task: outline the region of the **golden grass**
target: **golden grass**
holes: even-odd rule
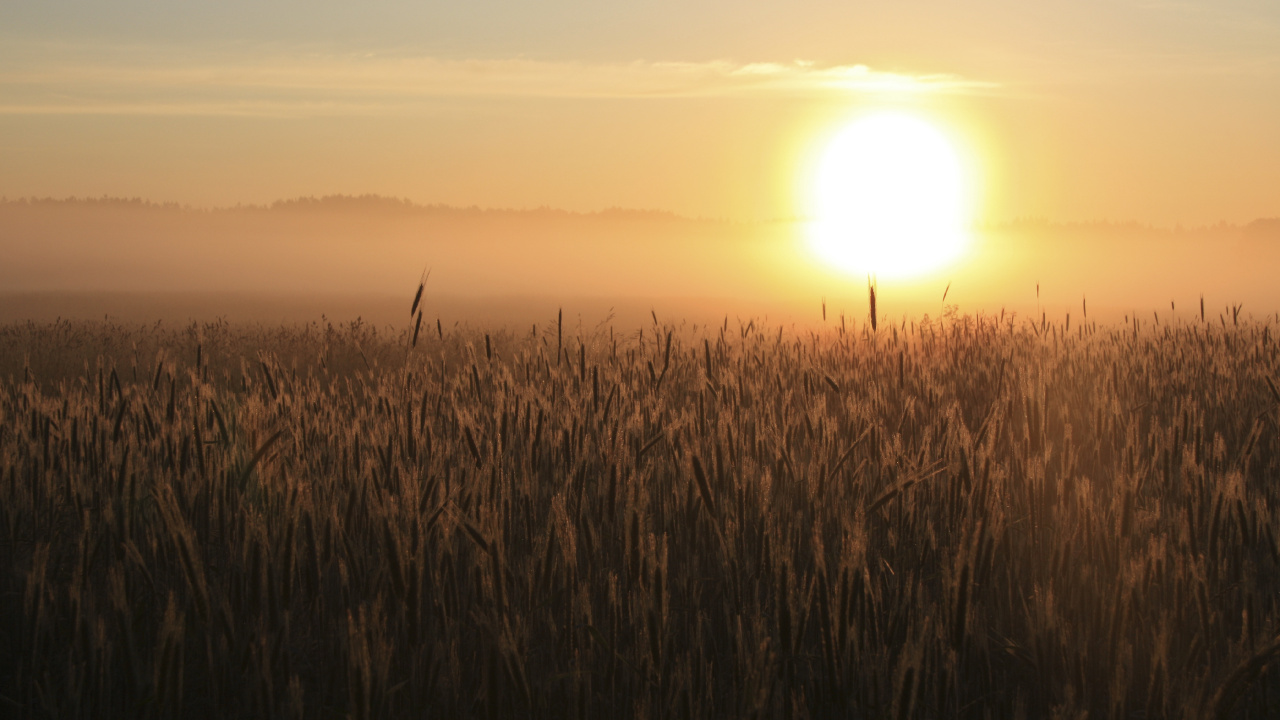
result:
[[[462,330],[419,337],[421,312],[410,331],[386,334],[365,326],[139,328],[65,323],[0,327],[0,714],[16,716],[595,717],[1263,717],[1276,706],[1280,587],[1277,353],[1268,326],[1232,314],[1232,322],[1060,326],[970,317],[876,332],[869,326],[817,331],[660,325],[624,338],[609,330],[576,335],[560,318],[546,335]]]

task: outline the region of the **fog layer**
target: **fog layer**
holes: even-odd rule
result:
[[[828,322],[864,323],[868,313],[867,276],[853,277],[825,267],[808,249],[803,222],[731,223],[624,210],[581,215],[553,210],[509,211],[417,206],[383,198],[328,198],[222,210],[197,210],[132,201],[13,201],[0,203],[0,321],[100,316],[176,320],[220,317],[261,321],[364,318],[379,322],[403,322],[419,279],[427,269],[427,317],[443,321],[537,322],[560,310],[584,321],[637,321],[652,311],[691,319],[758,315],[784,321],[821,322],[824,300]],[[1258,318],[1280,311],[1280,292],[1271,278],[1280,265],[1280,221],[1260,221],[1248,225],[1166,231],[1134,225],[1020,223],[974,230],[970,253],[958,264],[908,282],[878,281],[880,318],[1011,312],[1063,321],[1066,314],[1093,319],[1197,317],[1202,294],[1212,317],[1234,304]]]

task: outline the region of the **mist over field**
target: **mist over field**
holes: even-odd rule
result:
[[[756,316],[791,322],[820,322],[824,299],[829,322],[867,320],[867,279],[826,268],[807,248],[804,222],[793,220],[751,223],[687,218],[667,213],[621,210],[582,214],[555,210],[497,210],[416,205],[405,201],[371,196],[292,200],[271,205],[208,210],[125,200],[6,201],[0,204],[0,243],[7,259],[0,267],[0,320],[99,318],[178,321],[219,318],[264,322],[363,319],[377,323],[406,323],[405,307],[423,271],[429,269],[426,316],[447,323],[521,324],[544,321],[559,310],[583,322],[640,323],[655,311],[674,321]],[[1036,316],[1106,319],[1198,316],[1201,294],[1211,317],[1234,305],[1259,319],[1280,310],[1280,296],[1269,271],[1280,263],[1280,220],[1261,220],[1243,225],[1168,230],[1132,224],[1059,224],[1032,220],[975,229],[969,254],[951,268],[907,282],[878,279],[881,318],[1012,312]]]

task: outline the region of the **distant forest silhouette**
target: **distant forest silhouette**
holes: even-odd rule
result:
[[[350,195],[336,194],[318,197],[308,196],[278,200],[268,204],[245,204],[208,208],[172,202],[158,202],[138,197],[129,198],[112,196],[55,198],[47,197],[0,198],[0,207],[91,208],[109,208],[201,213],[305,213],[326,212],[416,216],[491,217],[542,219],[589,219],[739,224],[728,220],[688,216],[661,210],[612,207],[597,211],[575,211],[544,206],[524,209],[450,205],[439,203],[418,203],[408,199],[374,194]],[[1138,233],[1243,231],[1265,235],[1280,235],[1280,217],[1263,217],[1241,224],[1223,221],[1209,225],[1168,227],[1134,220],[1120,221],[1109,220],[1067,221],[1038,217],[1019,217],[1010,220],[979,222],[974,225],[979,230],[1016,230],[1113,232]],[[799,218],[779,218],[768,222],[795,221]]]
[[[241,212],[340,212],[417,215],[492,216],[518,216],[534,218],[590,218],[700,222],[709,221],[667,211],[611,207],[599,211],[581,212],[543,206],[531,209],[497,208],[416,203],[408,199],[373,194],[353,195],[308,196],[274,201],[269,204],[246,204],[209,208],[171,202],[157,202],[138,197],[128,198],[109,196],[96,197],[36,198],[0,199],[0,206],[14,206],[64,208],[111,208],[218,213]]]

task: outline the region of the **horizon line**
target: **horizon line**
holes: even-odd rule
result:
[[[0,196],[0,206],[75,205],[109,205],[131,207],[136,209],[218,213],[229,212],[276,212],[353,209],[374,210],[394,210],[417,213],[462,213],[482,215],[554,215],[585,218],[629,216],[646,219],[736,225],[760,225],[806,222],[810,219],[799,216],[784,216],[751,220],[703,215],[690,215],[666,209],[628,207],[614,204],[597,210],[576,210],[546,205],[527,207],[507,207],[421,202],[409,198],[375,193],[349,194],[336,193],[324,195],[302,195],[274,200],[268,203],[237,202],[233,205],[200,205],[117,195],[86,196]],[[1187,224],[1180,222],[1165,224],[1134,219],[1095,218],[1086,220],[1049,218],[1041,215],[1018,215],[1002,219],[975,220],[969,225],[974,230],[1031,227],[1051,229],[1127,229],[1149,231],[1191,232],[1207,230],[1280,229],[1280,215],[1260,215],[1246,222],[1219,221],[1215,223]]]

